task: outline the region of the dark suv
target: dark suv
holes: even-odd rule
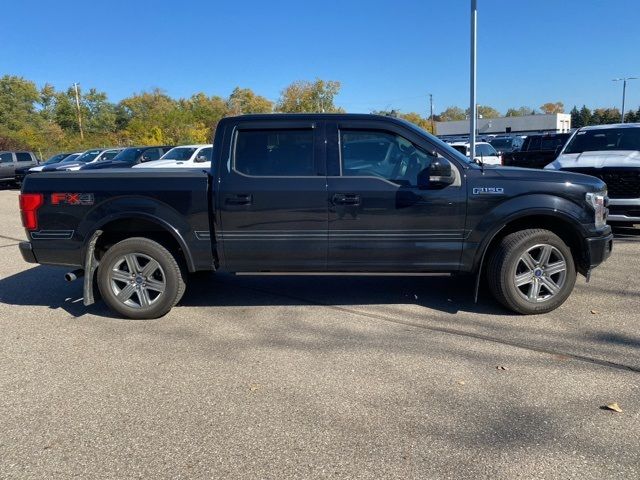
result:
[[[144,146],[142,147],[130,147],[123,150],[112,159],[89,164],[82,166],[79,170],[91,170],[113,168],[129,168],[140,163],[157,160],[165,153],[169,151],[174,146]]]

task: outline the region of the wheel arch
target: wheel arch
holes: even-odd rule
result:
[[[183,263],[190,273],[195,271],[194,262],[189,247],[180,232],[168,222],[158,217],[140,212],[124,212],[103,218],[99,223],[95,224],[87,238],[98,230],[102,231],[95,245],[95,253],[98,260],[108,247],[124,239],[134,237],[144,237],[157,241],[175,255],[177,260]],[[85,244],[85,251],[89,246]]]

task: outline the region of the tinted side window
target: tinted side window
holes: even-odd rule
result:
[[[143,155],[141,160],[144,162],[149,161],[158,160],[160,157],[160,152],[158,148],[151,148],[153,149],[146,150]]]
[[[343,176],[372,176],[382,178],[404,186],[416,186],[418,173],[430,165],[435,156],[424,151],[405,138],[392,133],[380,131],[350,130],[340,130],[340,144]]]
[[[530,139],[530,144],[529,142],[528,150],[532,151],[535,150],[540,150],[541,146],[541,137],[539,136],[532,136]]]
[[[259,176],[316,176],[317,172],[314,166],[313,145],[313,130],[307,129],[289,130],[241,130],[237,132],[235,145],[234,164],[235,170],[248,175]]]
[[[26,152],[16,152],[16,155],[15,153],[18,162],[31,162],[32,160],[32,158],[30,154]]]
[[[0,163],[13,163],[13,157],[11,153],[4,153],[0,154]]]
[[[111,152],[105,152],[100,159],[100,161],[110,160],[114,158],[119,152],[118,151],[115,151]]]

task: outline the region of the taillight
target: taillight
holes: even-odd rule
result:
[[[19,199],[20,208],[22,216],[22,222],[24,227],[28,230],[36,230],[38,227],[37,210],[43,203],[43,195],[38,193],[28,193],[24,194],[20,194]]]

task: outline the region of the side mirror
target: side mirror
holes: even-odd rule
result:
[[[430,165],[418,173],[417,181],[419,189],[424,190],[430,189],[443,188],[454,183],[455,179],[451,163],[443,157],[437,157],[432,161]]]
[[[208,158],[204,155],[200,155],[195,158],[195,162],[198,163],[203,163],[208,161]]]

